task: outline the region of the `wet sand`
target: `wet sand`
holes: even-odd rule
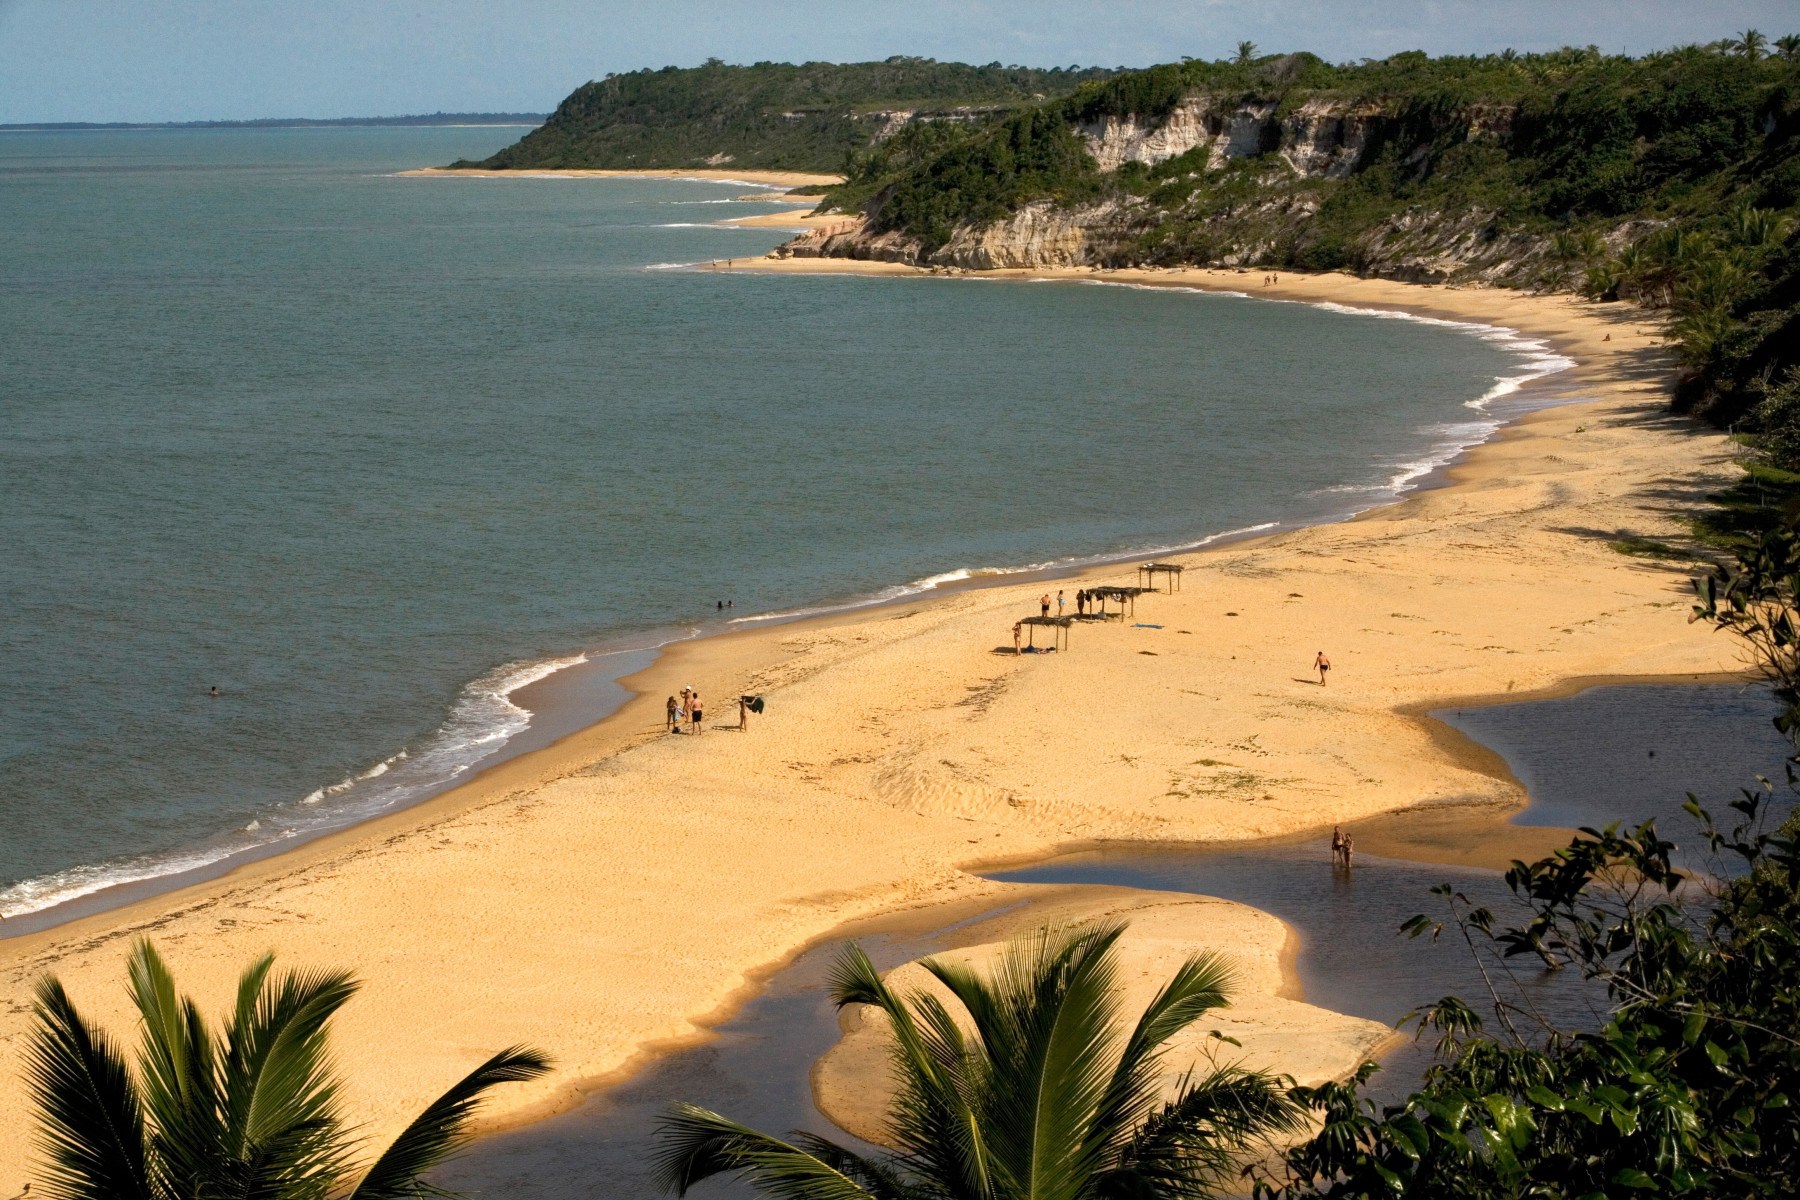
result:
[[[14,1002],[0,1017],[0,1056],[18,1063],[32,978],[54,970],[86,1009],[124,1033],[123,959],[134,937],[153,936],[210,1009],[221,1008],[237,970],[268,948],[292,965],[352,967],[367,983],[337,1029],[351,1115],[379,1138],[489,1051],[520,1040],[546,1048],[561,1064],[549,1079],[502,1092],[493,1119],[512,1122],[557,1109],[649,1047],[701,1036],[701,1023],[740,1002],[754,979],[850,919],[999,893],[966,869],[1098,840],[1184,841],[1270,837],[1425,804],[1519,805],[1516,782],[1450,750],[1418,713],[1460,697],[1540,692],[1579,678],[1720,674],[1740,669],[1731,639],[1684,621],[1688,597],[1681,567],[1619,555],[1608,543],[1624,536],[1679,537],[1682,517],[1737,474],[1726,437],[1666,413],[1670,364],[1654,331],[1630,309],[1571,300],[1286,274],[1273,294],[1503,324],[1546,339],[1579,365],[1551,382],[1581,402],[1528,415],[1446,472],[1448,484],[1344,523],[1299,529],[1189,555],[1182,591],[1140,599],[1135,620],[1075,627],[1065,654],[1013,656],[1009,628],[1046,591],[1137,579],[1131,567],[1106,566],[1064,581],[988,588],[679,645],[626,683],[640,694],[605,722],[491,770],[439,799],[196,886],[0,944],[0,979]],[[705,692],[715,725],[736,718],[727,697],[763,692],[770,709],[744,733],[717,727],[698,738],[662,734],[662,698],[689,683]],[[16,1069],[0,1076],[0,1192],[25,1182],[28,1114]],[[1256,289],[1231,272],[1118,273],[1117,281]],[[1336,666],[1325,688],[1307,670],[1321,648]],[[821,270],[812,260],[761,269]]]

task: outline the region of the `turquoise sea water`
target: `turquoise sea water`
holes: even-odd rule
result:
[[[761,211],[741,184],[665,181],[400,178],[395,170],[486,154],[518,132],[479,128],[0,134],[0,419],[0,910],[13,913],[329,827],[401,804],[466,773],[527,723],[506,694],[559,663],[723,626],[714,602],[730,596],[736,618],[889,597],[962,575],[1177,546],[1246,527],[1320,519],[1380,502],[1492,429],[1495,412],[1471,405],[1557,365],[1539,349],[1499,333],[1222,296],[1075,284],[732,275],[682,265],[763,252],[784,235],[715,226],[721,217]]]

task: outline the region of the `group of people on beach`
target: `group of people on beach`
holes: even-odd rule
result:
[[[1273,286],[1278,284],[1279,280],[1278,274],[1268,273],[1263,277],[1263,286]]]
[[[704,707],[699,693],[691,687],[684,687],[678,696],[669,696],[666,705],[667,728],[670,733],[680,733],[684,724],[688,725],[692,734],[699,735],[703,728]]]
[[[1341,826],[1334,825],[1330,846],[1333,865],[1347,870],[1351,868],[1353,851],[1353,837],[1342,831]]]
[[[1065,590],[1059,589],[1056,593],[1053,601],[1049,593],[1043,594],[1040,599],[1040,616],[1048,617],[1053,603],[1058,617],[1064,617],[1068,603]],[[1086,615],[1098,602],[1098,597],[1092,592],[1084,589],[1076,592],[1075,601],[1077,615]]]
[[[681,733],[685,724],[689,733],[697,735],[703,731],[704,706],[698,691],[687,686],[676,696],[669,696],[666,703],[666,728],[668,733]],[[749,715],[753,712],[762,713],[764,702],[762,695],[740,695],[738,699],[739,722],[737,728],[740,732],[747,732]]]

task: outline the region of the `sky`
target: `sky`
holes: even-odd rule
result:
[[[983,63],[1139,66],[1183,57],[1225,58],[1244,39],[1268,53],[1307,49],[1336,62],[1418,49],[1438,54],[1587,45],[1634,53],[1758,29],[1772,37],[1800,30],[1800,0],[882,0],[504,0],[0,0],[0,123],[59,121],[149,121],[398,115],[442,111],[547,111],[579,84],[612,72],[721,58],[729,62],[879,59],[901,54]]]

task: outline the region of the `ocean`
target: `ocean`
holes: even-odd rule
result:
[[[393,810],[458,781],[527,734],[532,715],[509,697],[558,668],[776,616],[881,601],[984,575],[1156,552],[1239,532],[1333,518],[1391,499],[1491,432],[1529,382],[1567,364],[1507,331],[1180,290],[956,279],[748,275],[703,264],[764,253],[785,235],[717,225],[724,217],[776,210],[744,182],[399,177],[399,170],[486,155],[523,131],[486,128],[0,132],[0,329],[0,912],[17,916],[122,883],[165,878]]]

